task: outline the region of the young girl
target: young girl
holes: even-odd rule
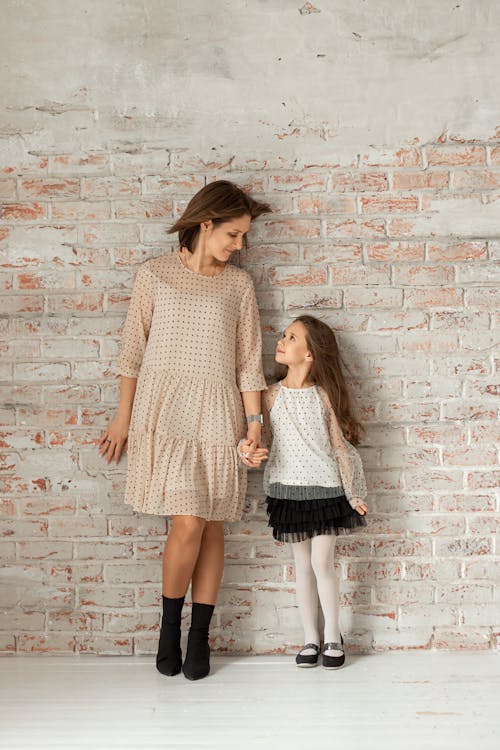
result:
[[[296,664],[301,667],[317,666],[320,650],[320,635],[318,625],[318,595],[325,621],[322,657],[322,665],[329,670],[341,667],[345,660],[343,639],[339,629],[339,595],[338,582],[333,563],[335,536],[366,525],[366,486],[360,457],[353,445],[358,445],[361,435],[361,426],[353,416],[347,388],[340,366],[340,357],[334,333],[327,325],[313,317],[304,315],[297,318],[286,330],[277,345],[275,359],[279,364],[278,381],[267,390],[263,399],[265,427],[272,444],[264,473],[264,489],[267,496],[267,511],[275,540],[292,542],[296,572],[296,594],[305,635],[305,645],[296,657]],[[252,459],[260,461],[260,450]]]

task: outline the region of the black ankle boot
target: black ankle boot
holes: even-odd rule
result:
[[[210,650],[208,642],[210,621],[214,610],[214,605],[210,605],[199,603],[192,603],[192,619],[188,639],[186,658],[182,667],[183,672],[186,678],[192,680],[200,679],[205,677],[209,674],[210,668]]]
[[[182,664],[182,656],[180,644],[181,634],[181,614],[184,601],[184,597],[174,599],[163,596],[163,612],[156,664],[158,671],[167,676],[174,676],[180,672]]]

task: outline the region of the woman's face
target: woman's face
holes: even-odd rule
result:
[[[307,333],[306,328],[300,321],[296,321],[288,326],[276,346],[275,361],[281,364],[289,366],[292,365],[299,365],[312,362],[312,358],[308,346],[306,337]]]
[[[219,224],[215,224],[210,220],[201,224],[201,239],[205,241],[205,252],[220,262],[227,262],[233,253],[243,247],[243,240],[250,227],[251,219],[250,215],[244,215]]]

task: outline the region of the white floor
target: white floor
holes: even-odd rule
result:
[[[0,660],[0,747],[5,750],[12,748],[148,748],[229,748],[243,750],[248,748],[370,750],[397,748],[403,750],[500,750],[500,659],[491,653],[391,652],[366,656],[351,656],[344,670],[296,669],[292,657],[213,657],[211,676],[193,684],[181,675],[169,679],[156,673],[152,657],[10,657]]]

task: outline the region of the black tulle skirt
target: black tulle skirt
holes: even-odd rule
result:
[[[366,520],[352,508],[345,496],[322,499],[297,500],[279,499],[267,496],[266,500],[269,519],[269,525],[273,530],[273,536],[276,540],[284,542],[299,542],[316,536],[332,534],[349,534],[354,529],[366,526]]]

